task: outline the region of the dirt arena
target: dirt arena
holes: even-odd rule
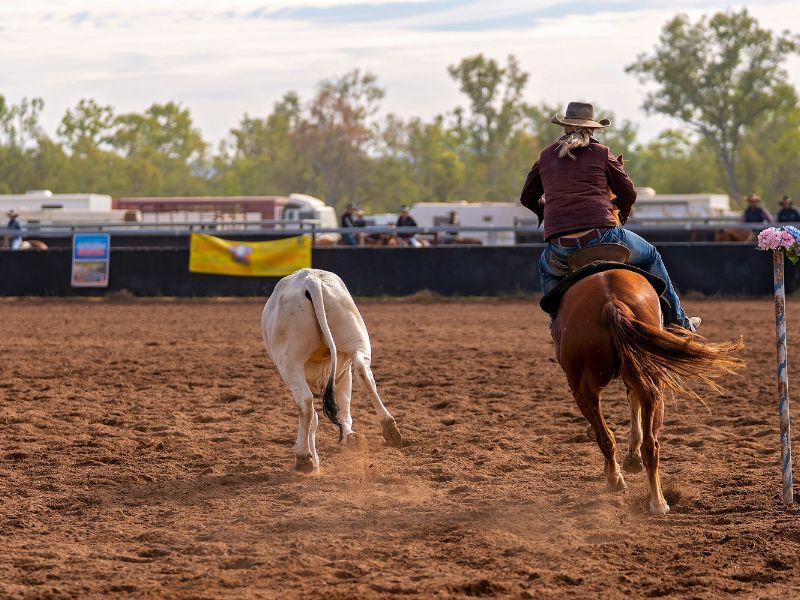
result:
[[[384,448],[378,421],[365,395],[354,393],[355,429],[367,436],[368,451],[354,454],[337,446],[335,428],[323,419],[317,437],[323,471],[317,477],[293,475],[296,409],[260,341],[260,301],[2,300],[0,422],[0,597],[61,597],[119,595],[134,597],[241,598],[501,597],[514,598],[800,598],[800,513],[781,504],[772,300],[687,300],[688,309],[705,317],[703,333],[714,341],[745,334],[747,368],[742,376],[726,378],[727,394],[705,394],[708,409],[695,401],[668,402],[662,440],[662,480],[672,512],[664,519],[648,515],[645,474],[627,475],[628,492],[606,493],[600,450],[584,436],[585,426],[552,353],[544,316],[530,300],[359,301],[373,344],[373,366],[381,394],[407,440],[403,448]],[[606,412],[623,450],[629,431],[622,387],[615,383],[606,393]],[[800,301],[789,301],[790,362],[800,365]],[[795,433],[800,430],[795,399]]]

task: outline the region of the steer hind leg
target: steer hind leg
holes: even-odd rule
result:
[[[381,421],[382,432],[385,440],[389,445],[398,447],[402,445],[402,436],[393,417],[386,408],[378,394],[373,374],[370,367],[370,357],[366,354],[359,351],[354,354],[352,364],[353,371],[356,379],[361,389],[366,390],[377,414]]]
[[[334,389],[334,394],[338,408],[338,416],[342,426],[342,443],[352,449],[362,449],[364,445],[363,435],[353,432],[352,427],[353,420],[351,410],[352,384],[352,368],[348,366],[336,383]],[[344,361],[344,356],[340,360]]]
[[[313,395],[306,381],[304,371],[298,370],[283,375],[292,396],[298,406],[299,416],[299,425],[295,448],[296,461],[295,470],[302,473],[312,472],[317,468],[319,463],[314,446],[314,433],[317,421],[313,404]]]

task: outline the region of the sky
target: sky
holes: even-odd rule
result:
[[[745,5],[714,1],[680,0],[608,0],[601,2],[542,0],[234,0],[135,0],[0,0],[0,94],[13,104],[23,97],[42,97],[46,103],[42,121],[46,131],[53,136],[64,112],[85,97],[113,106],[117,112],[143,111],[154,102],[177,101],[189,109],[204,138],[215,146],[246,113],[254,117],[266,116],[285,92],[296,91],[304,101],[310,99],[320,81],[344,74],[354,68],[374,73],[386,92],[381,112],[427,119],[467,103],[446,68],[478,52],[503,64],[511,53],[530,76],[524,100],[565,106],[571,100],[592,101],[639,125],[639,140],[646,141],[678,123],[662,116],[648,116],[640,109],[648,88],[623,71],[640,53],[652,53],[663,24],[680,11],[695,19],[719,10],[747,8],[765,28],[800,33],[800,1],[756,0]],[[786,65],[792,83],[800,90],[800,57],[793,57]]]

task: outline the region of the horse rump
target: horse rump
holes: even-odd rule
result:
[[[724,374],[732,374],[745,363],[730,354],[743,348],[742,338],[736,341],[712,343],[697,335],[677,326],[670,326],[666,329],[645,322],[636,318],[629,306],[617,298],[611,297],[603,307],[602,317],[608,328],[624,374],[626,370],[634,376],[647,393],[656,396],[666,391],[679,395],[687,393],[699,400],[698,394],[687,387],[686,380],[702,382],[718,392],[721,388],[714,379]]]

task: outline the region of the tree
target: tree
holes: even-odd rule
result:
[[[295,191],[313,194],[319,193],[320,185],[308,161],[302,154],[298,145],[298,129],[302,116],[300,99],[294,92],[288,92],[279,102],[275,103],[273,110],[265,119],[253,118],[245,114],[238,127],[231,130],[231,141],[222,148],[216,163],[216,171],[212,184],[219,193],[257,195],[287,194]]]
[[[714,156],[714,150],[703,141],[697,142],[691,139],[684,131],[667,130],[660,133],[656,139],[646,145],[636,147],[632,160],[626,160],[625,168],[634,182],[640,187],[644,186],[653,188],[659,193],[667,194],[704,192],[709,193],[723,192],[724,188]]]
[[[523,123],[527,112],[527,107],[522,99],[522,93],[528,79],[528,74],[521,71],[517,59],[512,55],[508,56],[506,66],[502,67],[493,59],[488,59],[481,54],[466,58],[456,65],[451,65],[448,69],[450,76],[459,83],[461,92],[468,96],[470,103],[469,112],[460,107],[454,111],[455,129],[460,135],[467,151],[464,162],[468,165],[468,174],[475,178],[478,196],[492,195],[500,181],[508,182],[509,173],[501,173],[502,156],[507,153],[512,139]]]
[[[458,190],[462,189],[465,175],[465,167],[458,154],[458,141],[456,133],[444,127],[443,117],[438,117],[428,124],[417,118],[411,119],[407,126],[407,154],[411,169],[410,177],[414,184],[416,197],[410,200],[425,201],[446,201],[455,200]]]
[[[800,189],[800,105],[796,92],[790,86],[786,86],[784,104],[780,109],[767,113],[752,127],[745,134],[742,141],[742,149],[737,174],[745,190],[760,193],[764,198],[769,208],[773,210],[778,208],[778,202],[783,195],[795,193]]]
[[[194,126],[189,110],[172,101],[165,104],[153,104],[143,113],[130,113],[117,116],[114,122],[114,131],[110,141],[112,146],[126,159],[125,165],[130,183],[137,194],[168,195],[174,194],[191,195],[204,193],[206,187],[207,167],[204,161],[207,144]]]
[[[39,116],[44,106],[42,98],[24,98],[16,105],[8,103],[4,97],[0,94],[0,184],[3,189],[18,193],[42,187],[41,161],[36,165],[41,144],[47,139],[39,124]]]
[[[323,81],[319,86],[317,93],[309,105],[307,115],[298,126],[298,146],[322,182],[327,203],[341,209],[346,202],[359,200],[359,189],[364,179],[369,147],[375,138],[373,119],[378,110],[380,101],[384,95],[384,90],[378,86],[376,77],[369,73],[363,73],[355,69],[338,78]]]
[[[94,99],[81,99],[74,110],[67,110],[57,131],[66,148],[74,154],[83,155],[88,155],[104,146],[108,147],[110,142],[115,119],[112,107],[99,105]]]
[[[692,24],[687,15],[678,15],[666,24],[652,56],[641,54],[636,62],[626,67],[626,72],[637,74],[641,82],[654,81],[658,87],[647,95],[643,106],[648,113],[660,113],[680,119],[703,137],[714,149],[725,173],[729,191],[736,198],[740,192],[736,169],[743,134],[765,114],[778,108],[782,102],[780,88],[786,83],[787,75],[781,65],[788,55],[798,50],[798,40],[787,32],[779,36],[758,26],[758,22],[744,9],[740,12],[721,12]]]

